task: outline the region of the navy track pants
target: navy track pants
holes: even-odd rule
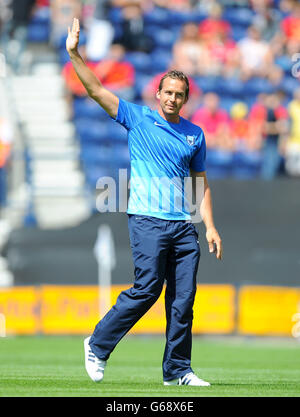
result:
[[[96,326],[90,340],[90,348],[99,359],[107,360],[115,347],[120,340],[149,309],[160,296],[165,279],[166,281],[165,304],[167,324],[166,333],[166,342],[163,360],[163,379],[166,381],[178,378],[192,371],[191,365],[193,307],[196,289],[196,277],[200,256],[200,251],[197,232],[193,224],[185,221],[163,220],[158,218],[147,216],[129,215],[128,225],[134,264],[135,277],[134,286],[120,293],[115,304]]]

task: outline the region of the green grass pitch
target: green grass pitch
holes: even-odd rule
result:
[[[34,336],[0,338],[0,397],[95,397],[99,396],[110,397],[177,397],[296,397],[300,396],[300,344],[293,340],[272,339],[218,338],[194,337],[193,346],[192,367],[199,376],[211,382],[211,387],[190,387],[178,386],[166,387],[162,385],[161,363],[164,347],[164,338],[156,336],[150,337],[127,336],[119,344],[112,354],[107,366],[103,382],[99,384],[92,382],[87,375],[84,367],[83,348],[83,336]]]

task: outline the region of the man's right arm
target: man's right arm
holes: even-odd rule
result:
[[[72,29],[68,28],[68,37],[66,41],[66,48],[69,54],[72,63],[77,75],[84,86],[89,96],[97,102],[111,117],[115,118],[117,117],[119,102],[119,98],[110,91],[103,87],[103,85],[93,72],[87,67],[77,49],[79,41],[80,26],[78,19],[74,18],[73,22]]]

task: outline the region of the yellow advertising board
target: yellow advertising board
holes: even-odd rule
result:
[[[292,329],[295,324],[292,317],[299,311],[300,305],[300,289],[296,288],[272,286],[246,286],[240,288],[238,299],[238,330],[239,334],[290,336],[292,333]]]
[[[99,319],[98,287],[94,286],[41,286],[41,326],[43,334],[75,334],[90,333],[94,330],[94,326]]]
[[[7,333],[26,334],[33,334],[39,332],[43,334],[90,334],[99,320],[99,304],[101,299],[98,286],[59,286],[45,285],[40,287],[18,287],[0,291],[0,311],[5,315],[6,321]],[[227,285],[198,285],[197,293],[194,306],[194,320],[193,333],[231,333],[234,329],[234,304],[235,290],[233,286]],[[164,298],[165,288],[157,301],[150,309],[133,327],[130,332],[134,334],[153,333],[164,334],[166,326]],[[107,308],[115,303],[120,292],[126,289],[131,285],[113,285],[110,292],[110,303]]]
[[[240,334],[255,335],[267,335],[290,336],[297,323],[293,322],[293,317],[300,316],[300,288],[265,286],[244,286],[237,291],[233,285],[212,284],[208,285],[198,284],[194,307],[193,334],[230,334],[236,331]],[[91,334],[100,318],[100,303],[104,293],[100,294],[98,286],[59,286],[46,285],[38,287],[14,287],[0,289],[0,329],[1,333],[21,335],[32,334]],[[164,298],[165,287],[157,301],[144,316],[133,326],[130,333],[135,334],[151,333],[164,334],[166,326]],[[115,303],[120,292],[126,289],[131,285],[114,285],[111,289],[106,311]]]
[[[198,285],[194,306],[194,314],[193,329],[194,333],[214,333],[231,334],[235,329],[235,303],[236,291],[234,285],[209,284],[211,285]]]
[[[39,289],[36,287],[29,286],[27,287],[22,287],[2,288],[0,291],[0,313],[2,317],[1,324],[3,327],[2,332],[11,335],[21,335],[34,334],[40,331],[39,316]]]

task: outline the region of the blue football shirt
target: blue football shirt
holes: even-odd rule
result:
[[[115,120],[126,128],[128,132],[128,144],[131,163],[130,194],[127,213],[132,214],[151,216],[169,220],[191,220],[188,200],[185,194],[185,178],[189,177],[191,168],[197,172],[205,171],[206,147],[204,133],[200,127],[181,117],[179,123],[171,123],[166,121],[158,112],[147,107],[135,104],[119,99],[118,113]]]

